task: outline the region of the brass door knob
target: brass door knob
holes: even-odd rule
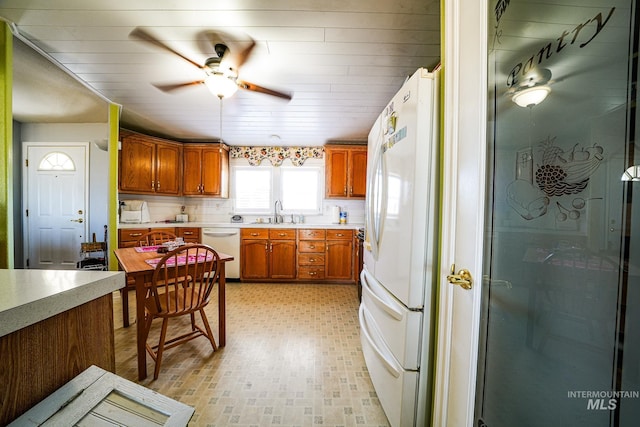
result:
[[[447,275],[448,282],[454,285],[459,285],[464,289],[469,291],[472,287],[473,283],[473,279],[470,272],[466,269],[462,269],[455,275],[455,264],[452,264],[451,269],[451,274]]]

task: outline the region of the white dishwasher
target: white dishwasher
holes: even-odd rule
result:
[[[240,229],[234,228],[219,227],[217,228],[202,228],[202,242],[207,245],[211,246],[214,250],[233,256],[235,260],[225,263],[226,279],[240,279]]]

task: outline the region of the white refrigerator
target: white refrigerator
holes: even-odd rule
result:
[[[393,427],[428,425],[431,413],[431,396],[436,254],[438,239],[438,122],[438,71],[429,72],[421,67],[408,79],[375,122],[368,139],[368,176],[366,204],[364,267],[361,273],[362,297],[359,314],[363,353],[370,376],[386,415]]]

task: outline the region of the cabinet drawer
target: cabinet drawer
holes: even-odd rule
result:
[[[298,229],[298,238],[301,240],[324,240],[326,235],[324,229]]]
[[[325,241],[304,240],[300,240],[298,246],[298,251],[302,253],[309,252],[317,252],[324,253],[325,249]]]
[[[325,262],[324,254],[308,253],[300,253],[298,256],[298,264],[302,266],[303,265],[310,265],[323,266]]]
[[[134,247],[138,245],[139,239],[140,237],[149,231],[148,227],[143,229],[122,229],[118,230],[119,241],[118,244],[119,247]]]
[[[298,269],[298,279],[313,279],[315,280],[320,279],[324,279],[325,275],[324,271],[324,267],[314,266],[300,266]]]
[[[353,239],[353,230],[342,230],[328,229],[326,238],[329,240],[348,240]]]
[[[183,238],[185,242],[190,243],[200,243],[201,241],[200,232],[201,228],[191,227],[180,227],[176,229],[177,231],[177,236]]]
[[[268,239],[269,237],[269,230],[267,229],[252,228],[248,228],[246,229],[241,229],[241,238],[246,239],[244,238],[251,239]]]
[[[296,236],[296,230],[294,229],[269,229],[269,238],[273,240],[282,239],[291,240],[295,240]]]

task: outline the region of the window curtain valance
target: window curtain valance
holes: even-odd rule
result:
[[[296,166],[301,166],[308,158],[323,159],[324,147],[303,147],[297,146],[291,147],[269,146],[258,147],[242,146],[230,146],[230,154],[231,158],[245,158],[253,166],[258,166],[263,160],[268,159],[273,166],[280,166],[285,159],[290,159],[291,163]]]

